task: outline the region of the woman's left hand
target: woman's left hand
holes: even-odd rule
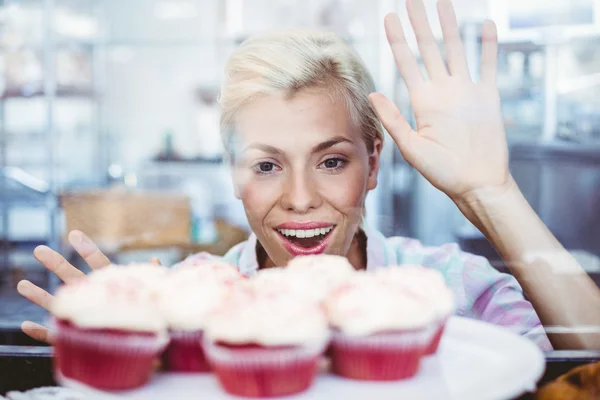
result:
[[[416,36],[420,53],[428,73],[429,80],[424,79],[419,66],[406,41],[399,18],[394,13],[385,17],[385,31],[397,65],[408,88],[412,106],[415,114],[417,129],[413,130],[396,106],[381,94],[371,94],[370,99],[383,124],[398,146],[404,158],[430,182],[455,201],[463,201],[478,189],[503,188],[511,181],[508,166],[508,153],[505,134],[500,109],[500,99],[496,85],[497,35],[494,23],[488,20],[483,25],[483,43],[480,81],[476,83],[471,79],[453,7],[449,0],[438,0],[438,12],[442,28],[448,64],[447,68],[431,30],[422,0],[407,0],[407,7],[411,23]]]

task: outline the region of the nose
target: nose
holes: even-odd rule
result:
[[[321,198],[315,185],[309,173],[302,171],[298,171],[289,176],[284,186],[281,201],[281,205],[285,210],[300,213],[306,213],[312,209],[315,209],[319,207],[321,203]]]

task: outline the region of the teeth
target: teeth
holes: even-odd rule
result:
[[[277,230],[285,236],[288,236],[302,238],[310,238],[315,236],[324,235],[331,231],[333,228],[333,226],[325,228],[319,228],[306,230],[282,229]]]

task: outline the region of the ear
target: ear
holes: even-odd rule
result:
[[[378,175],[380,162],[380,158],[383,144],[382,139],[376,138],[373,143],[373,152],[369,156],[369,173],[367,181],[367,190],[372,190],[376,188],[378,181]]]

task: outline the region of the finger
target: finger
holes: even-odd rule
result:
[[[21,328],[23,332],[32,338],[39,341],[49,343],[47,344],[52,344],[51,336],[49,330],[43,326],[33,322],[29,321],[22,322]]]
[[[450,72],[453,76],[458,76],[470,78],[464,47],[461,39],[457,21],[454,9],[450,0],[439,0],[437,4],[438,13],[443,34],[444,40],[444,46]]]
[[[495,23],[490,20],[486,20],[483,25],[482,32],[482,48],[481,71],[481,82],[495,85],[496,83],[497,60],[498,44],[497,31]]]
[[[150,259],[150,263],[153,264],[158,265],[158,266],[162,265],[160,261],[157,257],[153,257]]]
[[[89,266],[93,270],[101,268],[111,264],[110,260],[102,253],[94,242],[81,231],[74,230],[69,233],[68,237],[70,242],[73,247]]]
[[[393,102],[392,102],[383,95],[379,93],[371,93],[369,98],[380,120],[399,148],[402,154],[407,161],[412,162],[409,160],[410,156],[408,150],[413,136],[417,135],[408,122],[402,115],[400,111]]]
[[[26,298],[33,303],[49,311],[50,311],[51,303],[53,299],[52,295],[43,289],[26,280],[21,280],[17,285],[17,290],[20,295]]]
[[[50,271],[59,277],[62,281],[67,282],[80,277],[84,276],[84,273],[79,270],[72,265],[60,254],[46,246],[39,246],[34,249],[34,257]]]
[[[430,79],[435,79],[447,76],[448,74],[442,58],[438,44],[434,36],[427,18],[425,7],[422,0],[407,0],[407,7],[410,21],[417,40],[420,53],[428,73]]]
[[[424,83],[424,79],[416,59],[409,46],[406,40],[400,20],[396,14],[391,13],[385,16],[384,23],[387,40],[390,45],[396,64],[409,90],[413,89],[420,84]]]

